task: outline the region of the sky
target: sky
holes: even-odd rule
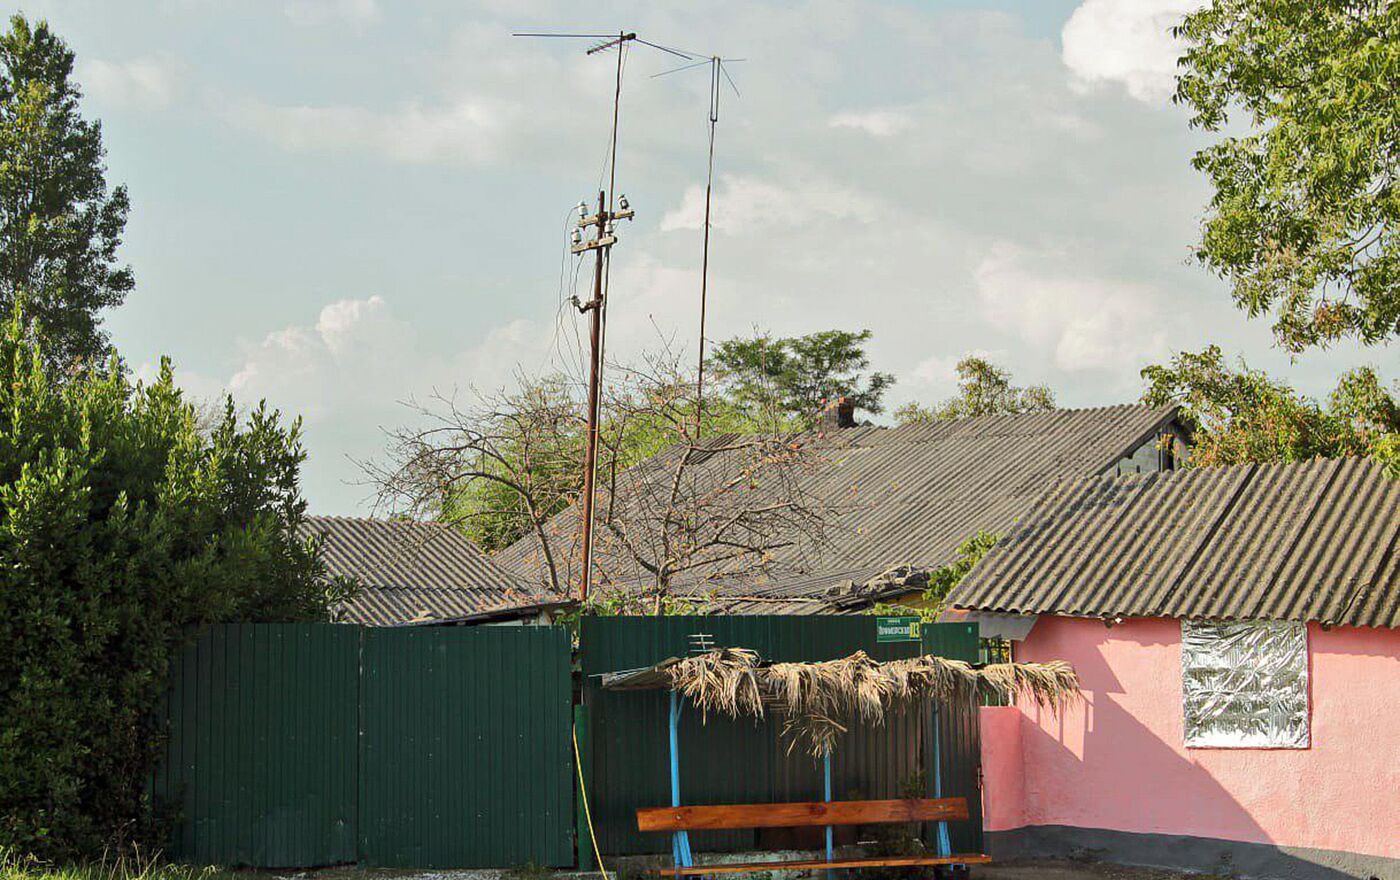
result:
[[[313,513],[369,515],[374,499],[359,462],[384,459],[385,431],[419,421],[409,402],[487,392],[527,375],[576,364],[583,325],[566,300],[588,281],[566,249],[574,205],[597,194],[607,151],[615,55],[587,57],[585,41],[512,38],[512,31],[614,32],[625,27],[654,42],[736,59],[719,113],[707,339],[719,340],[761,329],[787,336],[834,328],[872,330],[872,366],[899,377],[886,401],[935,403],[956,391],[956,361],[977,352],[1009,368],[1019,383],[1048,383],[1064,406],[1096,406],[1137,400],[1142,366],[1212,343],[1321,396],[1344,370],[1367,363],[1396,378],[1397,349],[1341,346],[1291,359],[1275,347],[1268,323],[1235,309],[1226,286],[1191,259],[1209,189],[1188,161],[1208,140],[1170,100],[1176,51],[1168,29],[1192,4],[1183,0],[1046,0],[980,3],[855,0],[566,3],[549,0],[30,0],[15,8],[48,20],[77,53],[84,112],[103,121],[110,181],[127,185],[133,206],[121,257],[135,269],[137,289],[105,319],[113,340],[140,377],[169,355],[184,388],[203,399],[230,392],[243,407],[262,399],[305,422],[304,488]],[[626,361],[664,344],[693,351],[697,330],[709,78],[703,69],[654,77],[679,63],[669,55],[639,46],[626,55],[617,178],[638,216],[619,230],[610,283],[609,354]]]

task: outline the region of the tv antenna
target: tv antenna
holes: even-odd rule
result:
[[[725,67],[725,63],[742,62],[742,58],[725,59],[714,55],[707,58],[656,74],[654,78],[708,65],[710,69],[710,91],[709,95],[707,171],[703,228],[702,265],[698,343],[696,412],[695,439],[699,439],[702,429],[705,356],[705,333],[707,301],[712,199],[716,127],[719,118],[720,100],[722,89],[721,76],[738,97],[740,92]]]
[[[616,171],[622,78],[626,54],[631,43],[638,43],[690,62],[696,62],[700,55],[642,39],[636,33],[623,30],[615,34],[528,32],[513,33],[518,37],[569,39],[584,39],[597,42],[586,50],[588,57],[616,50],[617,58],[613,101],[607,190],[599,190],[592,213],[587,200],[579,203],[579,218],[572,236],[571,253],[581,255],[591,250],[595,256],[593,291],[590,301],[574,303],[577,309],[590,317],[590,348],[586,438],[580,530],[582,560],[579,602],[587,602],[592,579],[595,506],[595,487],[602,375],[606,337],[607,295],[611,248],[617,242],[616,221],[633,219],[634,214],[625,196],[616,193]],[[590,237],[585,237],[584,230],[592,230]]]

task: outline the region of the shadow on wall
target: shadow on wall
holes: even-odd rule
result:
[[[1179,624],[1171,620],[1134,621],[1111,630],[1099,622],[1043,619],[1018,659],[1041,660],[1059,657],[1073,662],[1086,690],[1083,703],[1056,717],[1029,707],[1020,720],[1021,780],[991,782],[987,796],[1024,797],[1019,827],[990,825],[995,847],[1006,854],[1093,857],[1111,861],[1231,874],[1331,880],[1372,876],[1366,867],[1339,869],[1350,857],[1345,853],[1281,846],[1255,817],[1275,804],[1294,813],[1311,810],[1306,778],[1298,770],[1308,767],[1309,752],[1252,751],[1208,756],[1206,763],[1227,765],[1230,788],[1215,775],[1219,767],[1207,767],[1178,745],[1182,742]],[[1002,804],[988,805],[1003,821],[1015,815]],[[984,738],[996,727],[1004,738],[1004,721],[984,726]],[[987,761],[995,761],[999,746],[992,743]],[[1322,821],[1345,821],[1344,814],[1327,817]]]

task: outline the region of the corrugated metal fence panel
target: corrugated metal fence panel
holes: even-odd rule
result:
[[[169,733],[164,764],[154,777],[152,791],[159,809],[171,813],[176,823],[169,851],[177,858],[195,863],[264,866],[308,866],[349,862],[355,860],[358,628],[331,624],[224,624],[208,627],[175,659],[165,705]]]
[[[363,728],[360,795],[360,861],[366,865],[400,867],[506,867],[531,863],[557,867],[573,864],[573,846],[570,645],[567,631],[556,628],[516,627],[434,628],[365,629],[362,690]]]
[[[962,705],[938,707],[936,715],[938,725],[942,796],[960,796],[967,799],[971,821],[948,823],[953,853],[984,852],[980,776],[980,730],[978,705],[970,702]],[[923,627],[921,633],[921,652],[972,662],[979,660],[981,650],[976,624],[941,624]],[[932,760],[926,764],[926,791],[932,791]],[[933,841],[930,828],[926,840]],[[926,752],[931,748],[926,737]]]
[[[912,656],[924,650],[971,661],[977,660],[977,632],[965,624],[926,625],[922,642],[876,643],[874,616],[701,616],[654,618],[584,617],[580,639],[586,703],[590,706],[593,750],[589,801],[602,850],[614,854],[667,852],[667,836],[637,832],[634,809],[670,803],[666,694],[644,692],[604,693],[596,675],[647,665],[691,652],[691,634],[708,633],[716,645],[753,648],[767,661],[831,660],[861,649],[880,660]],[[800,749],[789,753],[775,722],[756,723],[712,717],[706,723],[693,708],[686,708],[680,732],[682,801],[691,804],[782,802],[821,799],[822,777],[819,763]],[[854,728],[833,754],[833,796],[838,799],[895,797],[918,785],[927,716],[889,718],[884,728]],[[970,727],[976,745],[975,709],[950,719],[963,735],[944,755],[945,787],[949,794],[962,794],[971,778],[970,801],[977,802],[975,752],[967,752],[965,728]],[[763,832],[708,833],[693,835],[695,848],[714,851],[813,845],[799,830]]]

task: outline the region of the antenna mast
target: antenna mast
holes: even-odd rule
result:
[[[595,514],[595,490],[602,376],[604,361],[607,302],[607,279],[612,244],[617,242],[615,221],[634,217],[625,196],[616,196],[616,173],[621,85],[625,54],[629,43],[637,42],[690,61],[694,59],[693,55],[639,38],[635,32],[620,31],[617,35],[564,33],[517,33],[513,36],[595,39],[604,40],[586,51],[589,56],[615,49],[618,53],[616,72],[607,189],[598,191],[595,207],[590,215],[588,202],[579,202],[580,217],[573,234],[571,253],[578,256],[594,250],[595,260],[592,298],[586,303],[573,302],[580,312],[590,317],[590,345],[587,419],[580,529],[582,564],[579,600],[586,603],[590,591],[593,572],[593,538]],[[590,229],[593,235],[585,241],[584,231]]]
[[[717,55],[710,58],[711,71],[709,121],[709,132],[702,254],[702,269],[698,343],[696,418],[696,441],[701,435],[703,420],[703,401],[705,358],[705,331],[707,304],[709,252],[711,224],[711,209],[716,126],[718,121],[719,105],[721,60]]]
[[[708,276],[716,128],[719,117],[720,95],[722,90],[721,77],[739,95],[737,87],[724,66],[726,62],[736,62],[746,60],[742,58],[721,58],[716,55],[654,75],[659,77],[708,65],[710,76],[710,88],[708,112],[708,143],[702,254],[702,266],[698,344],[696,410],[695,415],[695,439],[699,440],[703,423],[703,402],[705,359],[705,329],[707,310]]]

